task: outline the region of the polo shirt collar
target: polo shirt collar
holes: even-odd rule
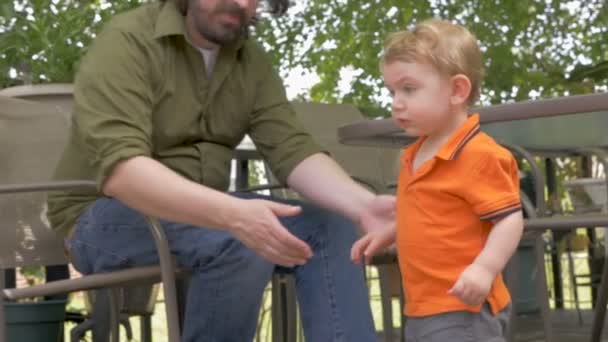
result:
[[[471,114],[468,118],[450,137],[446,143],[440,148],[436,155],[439,158],[446,160],[452,160],[456,158],[467,143],[476,135],[480,132],[479,118],[479,114]]]

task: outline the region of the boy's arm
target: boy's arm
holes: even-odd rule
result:
[[[464,270],[448,293],[457,297],[466,304],[472,306],[481,304],[485,301],[488,294],[495,279],[502,270],[514,252],[520,240],[523,230],[523,217],[521,211],[517,211],[495,222],[495,225],[490,233],[485,245],[481,252],[471,265]]]
[[[495,223],[482,249],[473,262],[464,270],[448,293],[457,297],[467,305],[479,305],[485,300],[496,277],[500,273],[518,245],[523,231],[523,220],[519,195],[519,176],[517,163],[513,156],[505,150],[495,149],[490,153],[489,149],[474,167],[471,179],[475,182],[467,187],[464,196],[482,221],[488,221]]]
[[[504,218],[494,222],[494,226],[491,231],[484,247],[473,263],[480,265],[495,277],[502,271],[506,264],[513,254],[518,245],[523,233],[523,216],[521,211],[517,211]]]

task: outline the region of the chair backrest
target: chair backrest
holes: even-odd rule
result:
[[[41,84],[17,86],[3,89],[0,89],[0,96],[4,96],[18,98],[44,103],[48,105],[57,107],[62,111],[71,113],[73,108],[73,84],[68,84],[55,83],[53,84]]]
[[[61,153],[67,141],[69,124],[69,114],[59,110],[57,106],[3,96],[0,96],[0,162],[0,185],[28,184],[34,182],[42,182],[50,180]],[[62,239],[52,231],[46,219],[46,202],[44,194],[20,194],[16,195],[0,195],[0,267],[9,268],[26,265],[49,265],[65,263],[66,259],[62,246]]]
[[[338,142],[337,128],[344,125],[365,120],[362,114],[356,107],[346,104],[327,104],[294,102],[292,104],[300,121],[313,136],[352,177],[377,192],[382,193],[387,192],[387,186],[396,182],[398,171],[400,149],[370,147],[348,146]]]

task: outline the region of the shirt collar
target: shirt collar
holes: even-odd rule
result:
[[[436,157],[446,160],[452,160],[456,158],[467,143],[476,135],[480,132],[479,118],[479,114],[471,114],[468,118],[450,137],[446,143],[441,147],[437,153]]]
[[[403,167],[405,167],[410,164],[412,163],[413,156],[415,155],[424,141],[426,137],[425,136],[421,136],[414,142],[410,145],[406,146],[403,155],[402,153],[401,162]]]
[[[447,142],[443,145],[437,153],[436,157],[446,160],[454,160],[467,143],[480,131],[479,118],[478,114],[472,114],[450,137]],[[405,148],[405,150],[401,158],[402,165],[406,165],[411,164],[413,158],[426,138],[426,136],[422,136],[413,143]]]
[[[189,42],[186,29],[185,18],[180,12],[174,3],[170,1],[166,1],[162,6],[159,14],[156,20],[155,27],[154,38],[157,39],[168,36],[181,35]],[[226,50],[238,51],[242,48],[246,40],[247,39],[243,37],[238,39],[235,43],[225,46]]]
[[[155,27],[154,38],[156,39],[161,38],[167,36],[177,35],[181,35],[186,36],[185,17],[180,13],[178,9],[172,1],[166,1],[161,7],[160,12],[156,20]]]

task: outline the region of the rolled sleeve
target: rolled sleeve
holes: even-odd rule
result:
[[[282,81],[271,66],[267,66],[264,78],[260,82],[253,112],[249,134],[260,153],[268,163],[273,173],[280,183],[285,184],[288,176],[301,161],[314,154],[325,151],[315,142],[310,134],[306,132],[297,118],[294,110],[285,97],[285,91]]]
[[[117,30],[107,29],[100,35],[82,63],[75,82],[75,95],[74,124],[95,174],[95,178],[100,189],[112,171],[117,162],[141,155],[150,156],[152,149],[151,139],[152,129],[151,111],[153,106],[151,84],[146,65],[146,57],[136,39],[128,33]]]
[[[507,153],[503,154],[486,154],[474,170],[474,183],[467,187],[468,191],[466,195],[468,201],[472,206],[475,213],[479,216],[482,221],[492,221],[500,219],[514,212],[521,210],[521,206],[519,192],[519,176],[517,164],[512,155]]]

